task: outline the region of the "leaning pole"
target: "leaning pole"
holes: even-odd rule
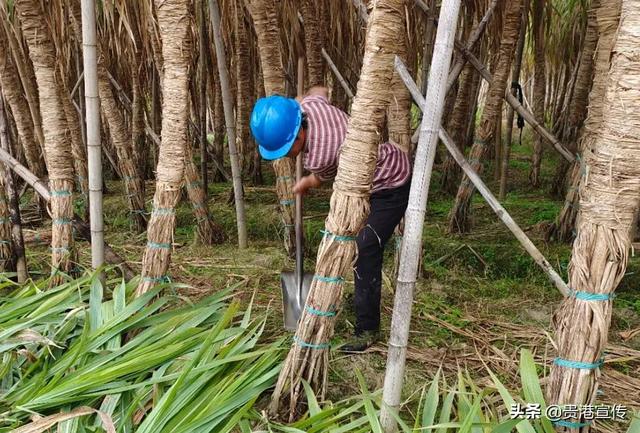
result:
[[[391,326],[387,363],[383,392],[383,402],[380,419],[385,432],[390,433],[397,431],[396,415],[399,408],[404,374],[412,304],[419,263],[423,228],[430,181],[446,94],[447,81],[453,50],[461,0],[449,0],[443,2],[441,7],[432,63],[429,73],[425,107],[421,125],[412,178],[408,206],[404,217],[405,225]]]
[[[100,125],[100,103],[98,95],[97,62],[96,27],[95,12],[95,0],[82,0],[81,6],[84,79],[86,115],[89,198],[92,268],[96,269],[104,264],[104,239],[102,167],[101,154]]]
[[[238,152],[236,144],[236,137],[235,122],[233,110],[233,101],[231,91],[229,74],[226,68],[226,57],[221,31],[221,22],[219,6],[217,0],[209,0],[209,7],[210,17],[212,24],[217,63],[222,94],[229,152],[231,166],[236,213],[238,236],[238,245],[241,250],[247,247],[247,233],[241,171]]]

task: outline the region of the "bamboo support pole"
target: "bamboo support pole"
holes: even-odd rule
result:
[[[564,147],[561,143],[551,132],[547,131],[531,112],[524,107],[513,95],[508,88],[505,97],[506,101],[529,123],[536,132],[547,141],[552,144],[553,148],[564,158],[569,162],[575,161],[575,155]],[[491,74],[485,66],[465,47],[456,42],[456,48],[476,69],[487,82],[491,82],[493,78]]]
[[[349,98],[352,99],[354,98],[354,94],[346,80],[340,72],[335,64],[327,52],[323,47],[322,50],[322,55],[337,79],[340,84]]]
[[[45,183],[3,149],[0,149],[0,161],[4,162],[9,168],[26,182],[48,203],[51,199],[51,195],[49,189]],[[103,242],[104,248],[104,261],[110,264],[116,265],[121,268],[124,277],[128,280],[132,279],[135,275],[135,273],[126,262],[123,258],[118,255],[106,242]],[[82,239],[91,242],[91,231],[89,225],[83,221],[79,216],[75,215],[72,221],[73,228]]]
[[[23,283],[27,280],[28,276],[21,219],[18,196],[16,189],[15,180],[11,170],[6,169],[4,186],[6,190],[6,196],[8,201],[8,205],[11,223],[12,252],[15,259],[15,266],[18,283]],[[0,91],[0,147],[6,152],[10,152],[9,136],[7,128],[7,118],[4,107],[4,102]]]
[[[429,13],[430,9],[428,5],[423,1],[425,0],[415,0],[415,4],[425,13]]]
[[[541,268],[553,283],[564,296],[568,296],[570,291],[567,285],[560,276],[524,232],[517,224],[502,205],[498,201],[464,157],[453,142],[444,128],[440,127],[440,138],[443,142],[448,150],[487,202],[492,209],[512,233],[534,260]],[[396,58],[396,67],[400,75],[410,91],[417,105],[422,109],[427,106],[425,99],[420,93],[418,88],[405,67],[400,60]]]
[[[426,98],[430,103],[419,105],[424,108],[420,131],[420,136],[416,152],[408,205],[404,219],[404,234],[402,243],[389,342],[389,346],[383,392],[383,403],[380,416],[381,423],[386,433],[392,433],[398,430],[395,415],[399,411],[404,375],[413,299],[422,248],[422,236],[429,188],[438,139],[438,132],[443,113],[446,93],[446,81],[450,66],[461,0],[452,0],[442,3],[439,20],[441,24],[437,30],[432,63],[430,68]],[[406,78],[401,72],[408,74],[407,70],[395,69],[403,82]],[[396,65],[401,61],[396,55],[395,59]]]
[[[84,81],[86,116],[89,195],[89,210],[92,264],[92,269],[97,269],[103,265],[105,259],[104,242],[102,159],[101,154],[102,150],[100,132],[100,101],[98,95],[97,55],[96,25],[95,16],[95,2],[91,0],[82,0],[81,6],[82,14],[83,73]]]
[[[239,161],[239,157],[236,145],[236,139],[235,120],[233,110],[233,98],[231,92],[229,72],[226,67],[226,56],[223,39],[221,33],[221,23],[219,7],[217,0],[209,0],[209,10],[213,28],[213,32],[217,63],[223,97],[223,103],[225,120],[227,131],[227,140],[229,148],[229,154],[231,165],[236,213],[238,236],[238,244],[240,249],[247,248],[247,233],[245,217],[244,198],[241,169]]]

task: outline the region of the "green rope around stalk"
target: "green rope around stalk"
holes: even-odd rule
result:
[[[169,208],[155,208],[157,209],[153,209],[152,214],[157,215],[174,215],[175,213],[175,209]]]
[[[290,206],[295,204],[295,200],[281,200],[280,203],[281,205],[286,206]]]
[[[608,301],[614,298],[616,294],[610,293],[592,293],[588,292],[571,290],[570,296],[580,300],[587,301]]]
[[[330,283],[342,283],[345,279],[341,277],[329,277],[317,275],[314,275],[313,279],[323,282]]]
[[[294,336],[294,340],[300,347],[313,349],[318,350],[322,350],[330,348],[330,343],[326,343],[316,344],[309,343],[302,340],[296,336]]]
[[[0,245],[7,245],[11,244],[11,241],[5,240],[0,240]]]
[[[322,317],[335,317],[337,312],[333,311],[326,311],[318,310],[308,305],[305,306],[306,311],[313,315],[319,316]]]
[[[68,197],[72,195],[72,192],[68,190],[51,190],[50,194],[54,197]]]
[[[334,241],[335,240],[341,242],[347,242],[354,241],[356,240],[356,236],[341,235],[337,235],[325,229],[319,231],[325,236],[323,237],[332,237]]]
[[[148,277],[148,276],[142,278],[144,282],[157,283],[169,283],[171,282],[169,277],[168,276],[154,277]]]
[[[580,428],[588,426],[592,425],[591,424],[590,422],[585,423],[577,422],[573,422],[565,420],[558,420],[556,421],[552,421],[552,425],[553,424],[560,427],[573,428]]]
[[[581,177],[585,177],[587,173],[587,170],[586,163],[582,157],[582,155],[578,153],[577,153],[575,157],[576,163],[577,161],[580,165],[580,173]]]
[[[153,242],[149,241],[148,243],[147,241],[147,247],[153,249],[171,249],[171,244],[169,243],[161,243]]]
[[[67,247],[63,246],[59,247],[50,247],[51,251],[55,253],[55,252],[62,253],[69,253],[70,251],[71,250]]]
[[[0,219],[0,224],[10,223],[11,222],[9,218],[5,218],[3,217],[1,218]]]
[[[578,361],[569,360],[558,357],[554,359],[554,364],[563,367],[577,369],[583,369],[590,370],[600,368],[604,363],[604,359],[599,360],[599,361],[594,363],[590,363]]]
[[[293,178],[290,176],[278,176],[276,179],[276,180],[283,181],[291,180]]]
[[[52,220],[52,224],[57,225],[68,225],[72,224],[72,219],[62,218],[60,219],[56,219]]]

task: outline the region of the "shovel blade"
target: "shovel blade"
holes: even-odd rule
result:
[[[291,331],[296,331],[298,320],[300,319],[311,285],[313,278],[313,274],[307,273],[303,274],[301,295],[297,284],[299,279],[296,274],[292,272],[285,272],[281,274],[281,281],[283,301],[283,312],[285,329]]]

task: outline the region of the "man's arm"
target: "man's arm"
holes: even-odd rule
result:
[[[322,182],[314,173],[309,174],[311,175],[304,176],[294,185],[293,192],[296,194],[300,194],[304,195],[310,188],[316,188],[320,186]]]

